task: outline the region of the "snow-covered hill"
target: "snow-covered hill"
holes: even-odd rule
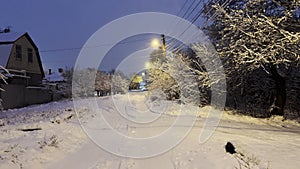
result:
[[[120,96],[85,99],[86,104],[92,104],[96,99],[98,112],[93,112],[84,104],[79,107],[76,114],[72,100],[66,100],[0,112],[0,169],[21,168],[39,169],[46,168],[59,168],[86,169],[90,168],[113,169],[198,169],[244,168],[238,163],[244,164],[237,156],[225,152],[225,144],[229,141],[234,144],[237,150],[244,154],[244,158],[253,168],[286,169],[297,169],[300,165],[300,125],[292,121],[282,121],[281,117],[274,117],[267,119],[257,119],[246,116],[235,115],[230,112],[224,112],[220,124],[209,140],[202,144],[198,142],[200,134],[210,107],[201,108],[197,113],[197,118],[189,134],[177,146],[166,152],[150,158],[125,158],[114,155],[100,148],[97,144],[97,138],[87,134],[83,131],[89,132],[88,128],[94,128],[100,138],[107,135],[109,130],[101,125],[93,123],[101,115],[105,118],[107,123],[116,131],[130,137],[137,138],[147,138],[160,134],[171,126],[175,128],[174,132],[187,128],[190,124],[171,125],[178,117],[179,104],[160,100],[159,103],[169,104],[167,108],[146,97],[144,92]],[[136,119],[143,120],[152,118],[153,122],[137,123],[127,121]],[[125,104],[128,114],[118,114]],[[158,146],[172,141],[167,139],[157,143]],[[116,140],[111,140],[111,146],[118,146]],[[146,111],[152,103],[153,111]],[[165,110],[160,114],[158,110]],[[123,103],[122,100],[130,100]]]

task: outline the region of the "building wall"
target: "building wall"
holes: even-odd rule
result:
[[[27,76],[30,76],[30,80],[29,78],[28,81],[27,85],[30,86],[37,86],[41,85],[43,78],[41,74],[33,73],[27,73]]]
[[[3,85],[2,83],[1,88],[5,90],[6,91],[1,91],[0,93],[2,101],[2,105],[4,109],[6,109],[20,107],[25,104],[24,103],[25,87],[22,85]]]
[[[53,100],[53,94],[48,90],[47,90],[40,88],[30,88],[26,87],[23,85],[14,84],[10,84],[6,85],[7,84],[0,84],[0,87],[6,91],[0,91],[0,97],[2,100],[2,105],[4,109],[17,108],[26,106],[34,104],[37,104],[49,102]]]
[[[41,83],[42,76],[41,69],[39,65],[37,52],[34,47],[29,41],[26,37],[27,36],[22,36],[21,38],[17,40],[14,44],[9,58],[8,63],[6,67],[7,69],[24,70],[29,74],[35,74],[34,79],[32,79],[31,78],[30,83],[36,84],[39,83],[35,80],[39,80]],[[16,45],[21,45],[22,52],[22,59],[20,60],[16,59]],[[32,49],[32,62],[29,62],[28,59],[28,48]]]

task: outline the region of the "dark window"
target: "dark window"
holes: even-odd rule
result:
[[[33,50],[30,48],[28,48],[27,51],[28,59],[28,63],[32,63],[33,61]]]
[[[22,49],[21,45],[16,45],[16,60],[22,60]]]

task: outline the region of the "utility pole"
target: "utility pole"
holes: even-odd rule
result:
[[[163,34],[161,34],[162,40],[162,45],[163,43],[162,47],[164,54],[165,58],[166,56],[166,48],[165,35]]]

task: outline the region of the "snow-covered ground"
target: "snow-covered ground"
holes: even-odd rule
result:
[[[236,147],[237,151],[244,154],[243,159],[255,168],[284,169],[297,169],[300,165],[300,125],[293,121],[282,121],[282,117],[274,117],[267,119],[257,119],[246,116],[236,115],[229,112],[224,112],[217,129],[211,137],[203,144],[199,144],[199,136],[204,125],[206,117],[211,107],[204,107],[198,111],[196,121],[188,135],[177,146],[166,152],[153,157],[145,158],[127,158],[114,155],[97,145],[97,139],[109,135],[110,129],[97,123],[98,117],[103,116],[113,130],[133,138],[147,138],[161,133],[166,130],[177,120],[180,107],[179,103],[167,102],[162,100],[145,97],[146,92],[135,92],[128,95],[87,99],[77,107],[77,115],[72,100],[66,100],[40,105],[29,106],[25,108],[9,110],[0,113],[0,169],[18,168],[39,169],[45,168],[100,169],[200,169],[242,168],[239,163],[244,164],[241,160],[237,160],[239,156],[226,153],[224,146],[229,140]],[[171,127],[175,129],[174,135],[191,125],[182,123]],[[96,100],[97,104],[97,111],[91,111],[87,105],[92,103]],[[172,141],[167,139],[162,142],[157,142],[155,146],[158,147]],[[130,123],[123,119],[132,120],[137,119],[146,123]],[[120,146],[116,140],[111,140],[111,147]],[[97,131],[96,138],[83,132],[91,133]],[[126,114],[119,113],[123,107],[127,107]],[[152,103],[152,111],[146,111]],[[152,118],[152,122],[142,121]],[[143,153],[143,146],[139,149]],[[162,114],[157,112],[164,110]]]

